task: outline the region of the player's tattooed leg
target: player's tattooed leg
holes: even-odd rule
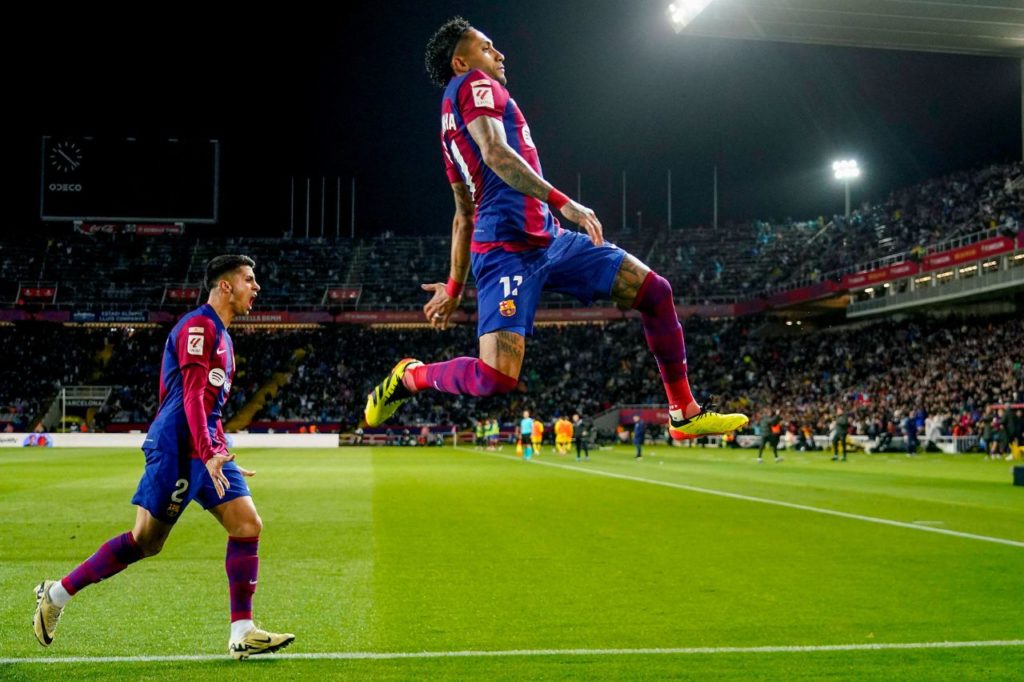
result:
[[[485,363],[503,374],[517,379],[520,373],[525,353],[525,337],[517,333],[506,331],[499,331],[486,334],[480,337],[480,359]]]
[[[642,285],[651,269],[634,256],[626,253],[612,286],[611,298],[620,309],[627,310],[632,308]]]

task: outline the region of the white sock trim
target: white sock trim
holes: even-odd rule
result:
[[[51,585],[48,591],[48,595],[50,599],[57,607],[62,608],[71,600],[72,596],[63,586],[61,581],[57,581]]]
[[[239,619],[231,623],[231,632],[230,637],[231,641],[237,641],[241,639],[249,632],[255,628],[253,621],[250,619]]]

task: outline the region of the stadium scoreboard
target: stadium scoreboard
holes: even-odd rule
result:
[[[40,216],[43,221],[91,221],[216,223],[218,218],[220,145],[218,140],[93,137],[65,137],[43,136],[41,142],[41,176]]]

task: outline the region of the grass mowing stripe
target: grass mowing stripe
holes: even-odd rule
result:
[[[535,464],[541,465],[599,476],[644,483],[722,497],[783,507],[822,514],[921,531],[1023,548],[1024,542],[1002,538],[975,534],[906,522],[839,511],[782,501],[750,496],[666,481],[657,480],[594,469],[538,460],[530,460]],[[456,446],[456,450],[521,462],[521,457],[490,452],[483,452]]]

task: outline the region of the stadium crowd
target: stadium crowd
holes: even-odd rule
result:
[[[0,326],[0,347],[5,350],[6,360],[0,364],[0,430],[30,432],[35,424],[51,405],[63,386],[87,383],[92,379],[97,357],[106,343],[106,335],[84,329],[64,328],[51,324],[28,322]]]
[[[879,203],[866,203],[853,211],[848,222],[843,215],[802,221],[787,219],[780,222],[760,220],[725,225],[724,229],[732,236],[728,243],[721,239],[721,231],[702,226],[669,231],[649,258],[649,264],[672,280],[676,295],[695,302],[719,296],[746,298],[768,289],[821,281],[846,269],[902,253],[919,259],[930,245],[981,232],[1016,234],[1024,224],[1024,161],[951,174],[895,191]]]
[[[909,318],[819,330],[781,327],[764,317],[718,321],[691,319],[686,324],[691,381],[701,401],[715,393],[759,424],[766,415],[777,416],[787,433],[829,433],[838,412],[847,415],[851,432],[879,437],[913,429],[922,434],[977,435],[989,445],[1020,425],[1013,411],[987,410],[987,405],[1024,402],[1023,322],[1010,318]],[[346,298],[330,301],[326,290],[335,286],[361,291],[358,306],[371,309],[418,308],[426,300],[420,282],[445,279],[451,238],[444,234],[404,236],[389,233],[355,241],[190,237],[177,230],[150,237],[104,227],[96,230],[10,233],[0,239],[0,292],[14,308],[45,309],[54,303],[79,309],[187,310],[196,302],[167,299],[165,287],[198,287],[206,260],[219,253],[240,252],[253,256],[263,285],[258,308],[335,308],[357,304]],[[1024,163],[1016,162],[951,174],[892,192],[885,200],[857,208],[848,220],[755,221],[724,226],[732,240],[707,227],[627,232],[608,236],[672,280],[677,298],[690,302],[756,297],[771,288],[821,280],[849,267],[897,254],[919,259],[936,243],[981,232],[1016,234],[1024,221]],[[368,391],[398,358],[411,354],[426,361],[478,352],[471,324],[440,333],[417,327],[376,328],[353,325],[331,325],[312,329],[233,328],[237,367],[227,411],[228,418],[255,399],[255,421],[337,425],[355,429]],[[525,407],[545,421],[577,412],[591,417],[616,404],[658,404],[664,400],[658,371],[635,320],[601,324],[542,326],[530,340],[519,387],[509,394],[480,400],[431,392],[414,399],[399,413],[403,423],[469,426],[478,417],[496,417],[508,423]],[[114,386],[110,400],[90,418],[92,428],[149,422],[157,409],[160,362],[168,325],[104,328],[21,321],[2,323],[0,337],[9,360],[0,369],[0,429],[27,431],[43,416],[62,386],[86,384]],[[277,372],[282,389],[258,395]],[[550,305],[572,304],[562,296],[545,296]]]
[[[109,402],[96,414],[96,425],[100,430],[112,423],[145,423],[152,419],[158,407],[158,391],[163,348],[169,329],[165,326],[145,329],[120,328],[103,333],[112,346],[111,355],[100,370],[102,376],[98,382],[115,387]],[[277,371],[288,371],[293,360],[294,344],[288,342],[299,332],[287,330],[265,333],[259,329],[232,328],[236,367],[226,410],[228,418],[242,408]]]
[[[183,235],[146,236],[100,232],[89,234],[65,233],[58,236],[19,234],[0,237],[0,294],[13,301],[20,284],[57,283],[56,303],[184,308],[186,304],[164,299],[164,287],[198,286],[204,261],[219,253],[245,252],[257,261],[257,275],[266,283],[263,304],[278,306],[323,307],[328,287],[349,287],[362,290],[358,305],[364,308],[415,308],[422,304],[421,281],[443,281],[448,271],[450,236],[443,234],[407,236],[389,234],[354,240],[187,237]],[[721,297],[752,298],[774,288],[819,281],[840,271],[900,253],[919,258],[930,245],[985,231],[1017,233],[1024,222],[1024,163],[1016,162],[951,174],[893,192],[881,202],[862,204],[846,222],[843,216],[805,220],[758,220],[727,224],[716,230],[705,226],[625,232],[609,229],[607,237],[649,264],[672,282],[677,298],[694,303]],[[548,298],[563,306],[566,299]],[[731,238],[722,240],[723,229]]]
[[[686,328],[691,383],[701,401],[718,394],[728,407],[750,413],[753,426],[764,413],[777,410],[787,431],[828,434],[838,410],[849,415],[850,432],[871,436],[901,434],[910,418],[920,434],[979,435],[991,442],[1014,416],[987,409],[990,404],[1024,403],[1024,321],[1005,317],[945,319],[923,317],[819,330],[780,326],[760,317],[718,321],[689,319]],[[227,417],[242,408],[276,371],[289,374],[289,379],[254,418],[258,421],[335,424],[348,431],[357,427],[367,392],[396,360],[411,353],[426,361],[477,351],[473,327],[464,325],[442,333],[420,328],[375,328],[353,325],[339,325],[309,330],[235,330],[237,370]],[[508,424],[525,408],[546,422],[577,412],[592,417],[616,404],[662,404],[664,399],[658,371],[635,320],[608,323],[538,327],[530,340],[520,386],[510,394],[481,399],[427,392],[403,406],[396,423],[469,427],[477,417],[495,417]],[[160,355],[167,328],[128,331],[20,324],[0,328],[13,352],[0,396],[7,422],[22,427],[41,415],[61,384],[87,383],[117,386],[113,395],[91,425],[101,429],[113,422],[146,423],[156,413]]]

